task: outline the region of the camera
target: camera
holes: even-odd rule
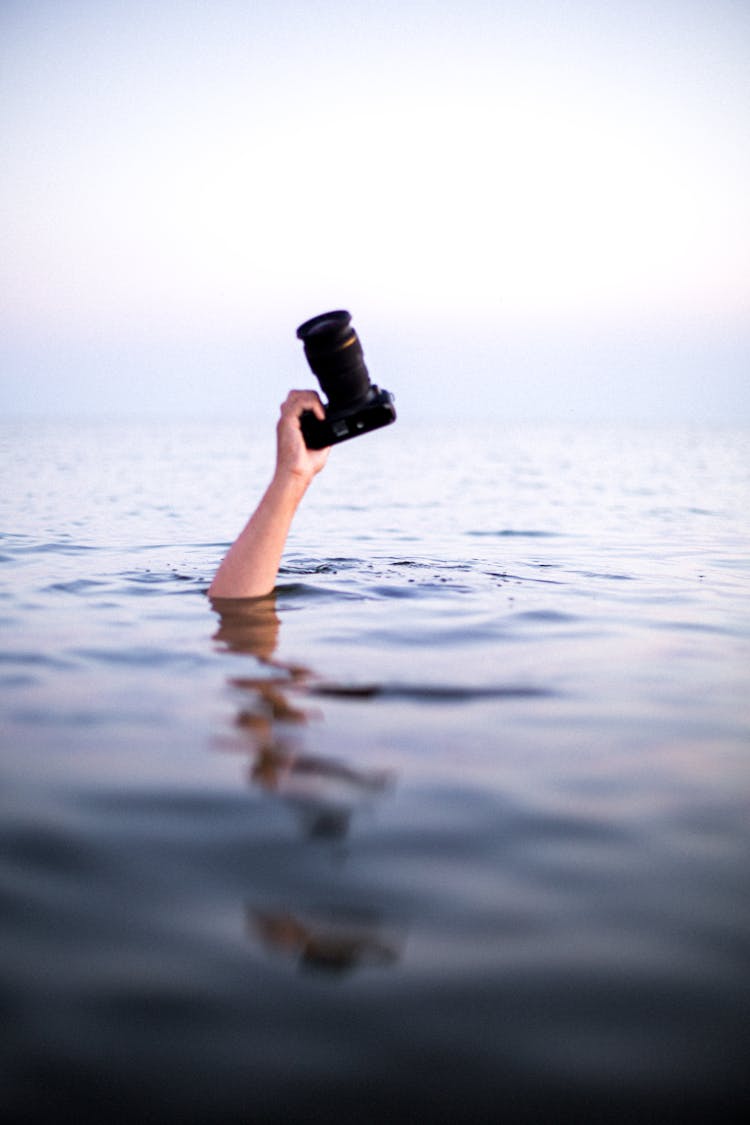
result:
[[[321,449],[395,422],[396,414],[392,395],[371,383],[364,360],[362,347],[347,311],[338,310],[321,314],[306,321],[297,328],[296,335],[303,342],[306,358],[327,399],[325,420],[321,421],[310,410],[302,413],[300,423],[306,446],[311,449]]]

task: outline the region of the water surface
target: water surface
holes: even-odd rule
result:
[[[674,1120],[737,1108],[748,1094],[748,609],[749,441],[746,432],[523,429],[441,430],[400,425],[335,450],[297,517],[274,598],[211,605],[204,593],[217,562],[267,482],[272,439],[240,425],[4,424],[0,541],[1,852],[3,1064],[6,1111],[30,1120],[54,1112],[197,1121],[316,1119],[410,1115],[431,1120],[631,1119]]]

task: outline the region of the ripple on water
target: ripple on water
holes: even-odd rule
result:
[[[466,535],[479,538],[522,539],[551,539],[563,537],[563,533],[539,529],[517,529],[503,528],[501,529],[473,529],[466,531]]]

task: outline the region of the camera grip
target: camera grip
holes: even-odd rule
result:
[[[310,410],[304,410],[300,416],[300,425],[305,443],[308,449],[316,450],[325,448],[334,443],[335,439],[331,433],[330,422],[321,420]]]

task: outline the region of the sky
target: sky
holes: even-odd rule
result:
[[[740,0],[346,0],[0,0],[0,413],[4,415],[239,417],[274,411],[290,386],[315,385],[294,334],[297,323],[331,308],[348,308],[363,343],[372,380],[395,393],[400,415],[554,421],[750,422],[750,5]]]

